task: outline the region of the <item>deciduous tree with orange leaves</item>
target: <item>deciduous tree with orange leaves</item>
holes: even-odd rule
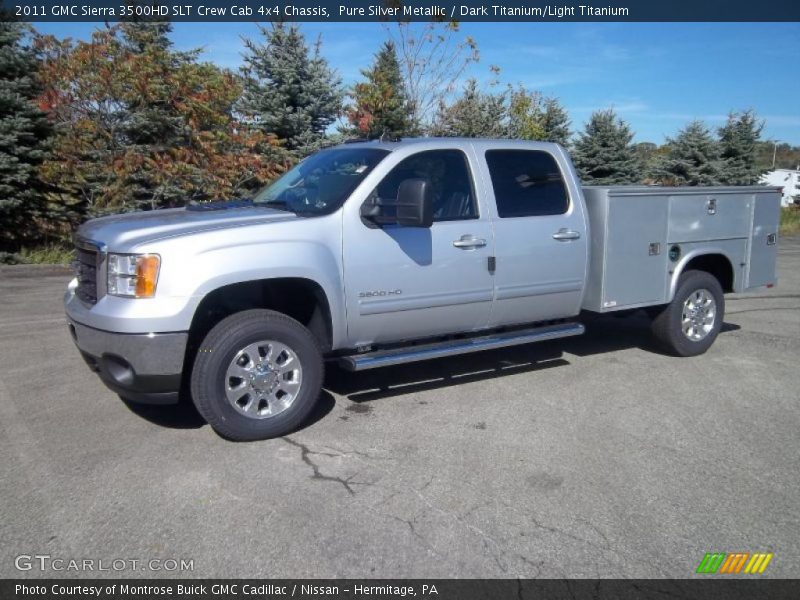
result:
[[[37,44],[44,56],[40,75],[44,86],[39,105],[55,123],[57,134],[52,155],[43,167],[42,176],[55,190],[54,200],[70,218],[120,211],[178,206],[194,200],[222,199],[244,195],[286,169],[288,158],[277,138],[245,127],[238,121],[233,107],[242,92],[240,79],[231,72],[198,60],[198,51],[176,52],[169,38],[170,24],[162,22],[125,22],[96,31],[89,42],[60,41],[50,36],[39,37]]]

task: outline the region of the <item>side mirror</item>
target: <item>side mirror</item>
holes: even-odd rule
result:
[[[398,189],[396,221],[401,226],[430,228],[433,222],[433,204],[431,195],[432,191],[430,180],[416,178],[402,181]]]
[[[379,198],[375,193],[360,207],[360,215],[364,223],[369,227],[379,227],[383,225],[396,223],[396,205],[394,200],[388,200]]]

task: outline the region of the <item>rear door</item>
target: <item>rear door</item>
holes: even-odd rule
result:
[[[543,143],[540,150],[521,145],[500,146],[486,143],[475,145],[485,174],[490,201],[495,239],[496,270],[494,274],[495,299],[489,325],[493,327],[575,316],[579,312],[586,278],[588,253],[584,208],[572,167],[558,146]]]

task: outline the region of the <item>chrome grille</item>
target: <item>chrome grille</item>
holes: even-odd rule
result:
[[[98,254],[96,250],[79,245],[76,245],[76,259],[73,264],[78,281],[78,285],[75,293],[82,302],[90,304],[96,304],[98,297],[97,273],[98,269]]]

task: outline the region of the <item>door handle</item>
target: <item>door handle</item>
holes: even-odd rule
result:
[[[558,231],[551,236],[558,241],[567,241],[576,240],[580,238],[580,232],[569,230],[563,228]]]
[[[461,238],[452,242],[453,246],[457,248],[466,249],[472,249],[477,248],[484,247],[488,244],[485,239],[477,238],[472,235],[462,235]]]

